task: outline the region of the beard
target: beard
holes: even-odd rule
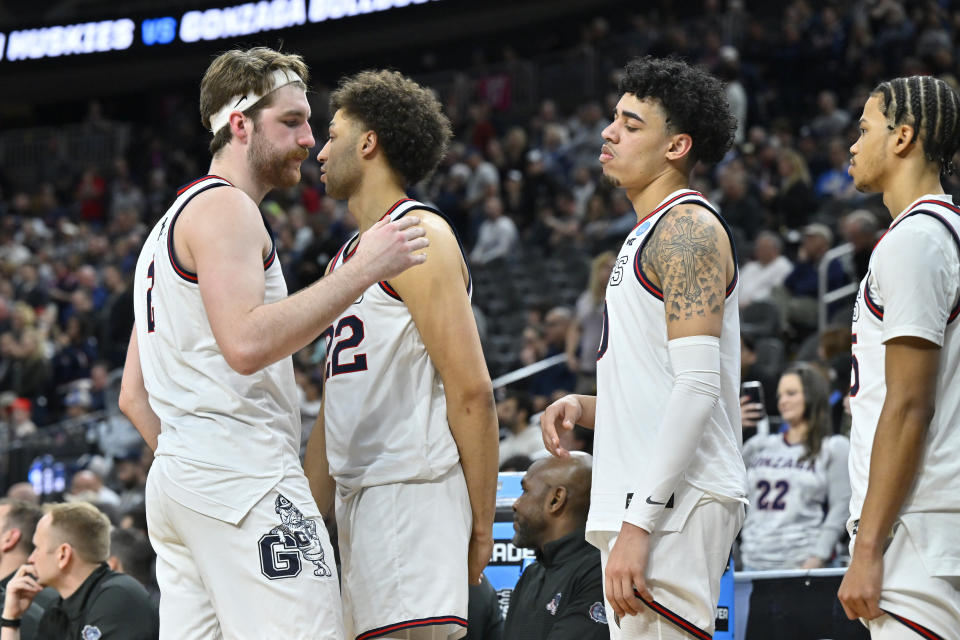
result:
[[[621,181],[617,178],[602,172],[601,177],[601,183],[607,186],[615,188],[619,188],[621,185]]]
[[[328,168],[326,174],[326,194],[337,200],[348,200],[358,188],[361,180],[361,175],[357,159],[353,157],[344,157],[336,163],[328,163]]]
[[[299,147],[295,150],[284,153],[279,151],[268,142],[264,135],[255,135],[251,143],[249,155],[250,164],[259,180],[273,187],[292,187],[297,185],[300,180],[299,165],[296,172],[291,171],[290,167],[291,161],[297,160],[301,162],[307,158],[308,151]]]
[[[514,520],[514,526],[515,532],[511,542],[516,548],[525,548],[536,549],[538,545],[537,542],[537,535],[538,529],[528,521],[521,520],[515,517]]]

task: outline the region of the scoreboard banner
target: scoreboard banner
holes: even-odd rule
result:
[[[440,2],[444,0],[262,0],[226,6],[220,3],[205,9],[193,10],[176,15],[145,16],[138,18],[120,15],[112,19],[20,29],[0,33],[0,64],[42,59],[126,51],[136,47],[158,47],[175,44],[189,44],[241,37],[420,5]]]

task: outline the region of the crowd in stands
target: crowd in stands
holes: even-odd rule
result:
[[[562,392],[593,392],[604,288],[623,237],[637,221],[626,196],[600,179],[598,157],[602,133],[616,102],[616,70],[635,54],[678,55],[708,68],[727,82],[728,98],[740,121],[735,146],[717,167],[697,166],[692,185],[716,204],[733,229],[739,255],[744,342],[743,376],[764,383],[772,430],[791,428],[777,418],[777,381],[790,362],[808,362],[825,378],[828,401],[826,436],[846,432],[843,403],[849,382],[849,326],[852,295],[824,303],[823,293],[860,281],[874,242],[890,220],[879,198],[858,194],[845,170],[863,102],[878,81],[899,75],[934,74],[956,87],[960,69],[960,8],[954,3],[880,0],[822,3],[797,0],[748,14],[741,0],[705,0],[700,11],[674,16],[663,8],[613,20],[600,17],[585,25],[579,42],[522,57],[510,48],[478,55],[473,68],[458,70],[457,80],[437,87],[455,130],[455,141],[438,171],[411,191],[449,216],[469,255],[475,286],[474,305],[491,372],[495,376],[562,353],[563,361],[499,391],[504,469],[524,470],[541,452],[537,413]],[[27,464],[45,451],[72,454],[62,495],[99,504],[113,521],[143,524],[142,494],[148,460],[141,460],[135,432],[116,413],[116,389],[133,321],[132,276],[144,235],[172,201],[177,187],[204,174],[209,159],[193,93],[172,93],[151,102],[149,125],[93,102],[82,121],[68,126],[97,152],[77,158],[55,137],[36,166],[0,164],[0,489],[27,494]],[[271,223],[290,292],[312,283],[357,226],[343,204],[325,195],[314,157],[303,164],[301,185],[270,194],[261,207]],[[305,439],[318,412],[323,385],[323,341],[294,356]],[[131,534],[116,546],[130,550],[122,567],[141,565],[142,534]],[[322,86],[314,106],[315,134],[321,144],[327,118]],[[565,448],[590,450],[590,434],[575,430]],[[949,175],[944,184],[948,192],[960,197],[960,179]],[[542,78],[539,92],[524,86],[530,70]],[[448,77],[435,68],[422,70],[424,79]],[[584,77],[593,78],[592,92],[583,93]],[[843,244],[850,250],[833,258],[831,250]],[[567,75],[556,77],[558,60]]]

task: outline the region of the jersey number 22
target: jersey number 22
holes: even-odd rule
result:
[[[343,318],[337,323],[336,328],[331,324],[320,336],[326,339],[327,363],[325,378],[337,375],[367,370],[367,360],[365,354],[354,354],[352,361],[343,363],[339,360],[344,349],[353,349],[359,347],[364,338],[364,323],[356,316],[351,315]],[[338,340],[334,346],[334,339]]]

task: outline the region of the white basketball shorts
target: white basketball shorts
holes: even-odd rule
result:
[[[367,487],[348,495],[338,493],[336,505],[344,607],[344,620],[348,640],[407,637],[407,632],[430,629],[432,637],[459,638],[466,632],[468,586],[467,554],[472,518],[465,480],[460,465],[456,464],[444,476],[433,481],[419,481]]]
[[[150,470],[146,491],[146,506],[150,540],[157,553],[157,579],[161,591],[160,614],[160,640],[279,638],[286,640],[341,640],[344,634],[337,573],[329,538],[302,471],[285,477],[256,504],[237,526],[212,518],[173,501],[165,492],[164,457],[158,457]]]
[[[647,585],[654,598],[638,615],[621,618],[618,625],[612,607],[606,602],[607,618],[612,640],[641,640],[664,638],[691,638],[710,640],[715,626],[716,606],[719,598],[721,577],[726,569],[733,542],[743,522],[745,512],[744,505],[738,502],[721,502],[703,493],[687,514],[679,513],[665,517],[661,529],[652,534],[647,569]],[[588,532],[588,540],[600,549],[603,572],[619,532]]]

